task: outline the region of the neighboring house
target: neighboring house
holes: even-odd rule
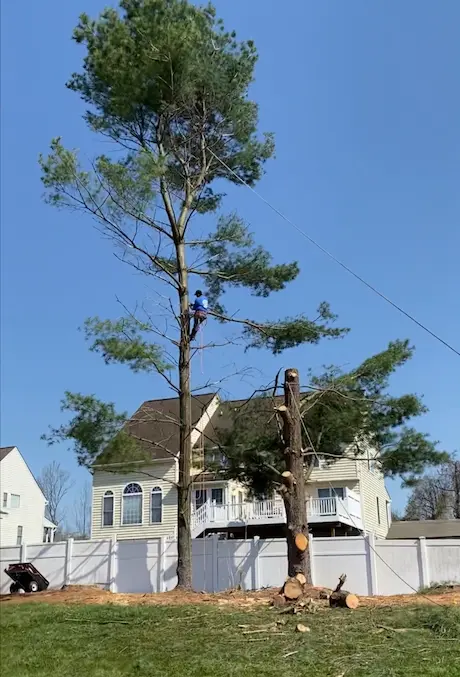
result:
[[[423,537],[433,539],[448,538],[446,539],[460,538],[460,519],[454,519],[450,520],[408,521],[393,521],[386,538],[395,540],[402,539],[414,539]]]
[[[175,483],[178,479],[179,403],[177,398],[146,401],[127,423],[126,430],[136,436],[152,460],[136,466],[136,470],[131,472],[121,471],[126,467],[102,456],[93,468],[92,522],[91,538],[131,539],[176,536],[177,494]],[[247,490],[237,482],[223,479],[221,474],[208,472],[204,467],[204,444],[211,446],[219,429],[227,429],[231,423],[230,411],[241,405],[241,401],[221,403],[218,395],[212,393],[192,398],[192,441],[194,456],[192,508],[192,537],[197,538],[209,533],[221,533],[236,538],[259,536],[264,537],[283,537],[285,518],[282,500],[278,497],[263,501],[247,501]],[[371,450],[359,458],[352,450],[330,466],[320,461],[313,470],[307,485],[307,514],[310,532],[317,536],[357,535],[364,530],[384,539],[391,523],[391,504],[382,474],[372,457],[376,453]]]
[[[34,544],[53,539],[55,526],[45,518],[46,499],[17,447],[0,447],[0,487],[1,503],[0,526],[0,547],[19,545],[23,543]]]

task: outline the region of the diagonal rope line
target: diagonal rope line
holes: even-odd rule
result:
[[[208,147],[207,149],[212,156],[219,162],[241,183],[248,188],[273,211],[302,235],[306,239],[328,257],[356,279],[406,317],[458,356],[460,357],[460,351],[450,344],[404,309],[355,272],[348,266],[315,240],[273,205],[256,190],[245,181]]]

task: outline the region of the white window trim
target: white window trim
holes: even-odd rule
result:
[[[111,490],[106,490],[102,497],[102,504],[101,527],[103,528],[113,528],[115,525],[115,493]],[[111,496],[113,500],[112,513],[112,525],[110,526],[104,524],[104,510],[105,498]]]
[[[20,508],[21,504],[21,497],[19,494],[15,494],[11,493],[10,496],[10,508],[15,510]],[[13,500],[12,502],[13,497],[17,497],[18,501],[18,505],[17,506],[13,506]]]
[[[163,524],[163,490],[161,486],[157,486],[152,488],[150,492],[150,503],[149,516],[150,524],[152,525]],[[158,521],[152,521],[152,503],[153,495],[161,495],[161,502],[160,506],[161,510],[161,519]]]
[[[122,527],[126,527],[141,526],[143,523],[144,498],[144,492],[143,488],[141,484],[137,482],[128,482],[123,489],[121,503],[121,515],[120,524]],[[139,486],[141,490],[138,494],[127,494],[127,496],[137,495],[141,495],[141,520],[140,522],[125,524],[123,520],[123,515],[125,492],[126,488],[131,484],[135,484]]]

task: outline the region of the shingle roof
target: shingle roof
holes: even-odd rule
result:
[[[153,459],[161,459],[168,458],[169,454],[177,454],[179,450],[179,423],[180,419],[179,410],[179,398],[167,398],[145,401],[131,417],[125,426],[125,431],[130,433],[138,439],[139,446]],[[207,407],[215,397],[215,392],[192,397],[192,426],[197,424]],[[97,465],[103,465],[106,460],[103,452],[97,461]],[[107,462],[115,462],[115,458],[109,457]]]
[[[1,447],[0,450],[0,461],[4,459],[15,447],[14,446],[10,446],[8,447]]]
[[[454,519],[452,520],[413,521],[397,521],[392,523],[387,535],[387,539],[407,539],[423,537],[430,538],[460,538],[460,519]]]

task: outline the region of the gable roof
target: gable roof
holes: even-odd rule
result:
[[[177,456],[179,452],[180,426],[180,414],[179,397],[158,399],[145,401],[126,423],[124,427],[125,432],[132,434],[138,441],[139,446],[142,452],[147,453],[152,460],[166,459],[170,456]],[[192,427],[197,425],[207,408],[216,397],[216,393],[207,393],[192,397],[191,417]],[[108,449],[108,455],[102,452],[93,467],[98,467],[116,462]]]
[[[15,447],[13,446],[9,446],[7,447],[1,447],[0,450],[0,461],[4,459]]]
[[[410,539],[423,537],[430,538],[460,538],[460,519],[453,519],[451,520],[410,521],[397,521],[392,523],[387,535],[386,539]]]

